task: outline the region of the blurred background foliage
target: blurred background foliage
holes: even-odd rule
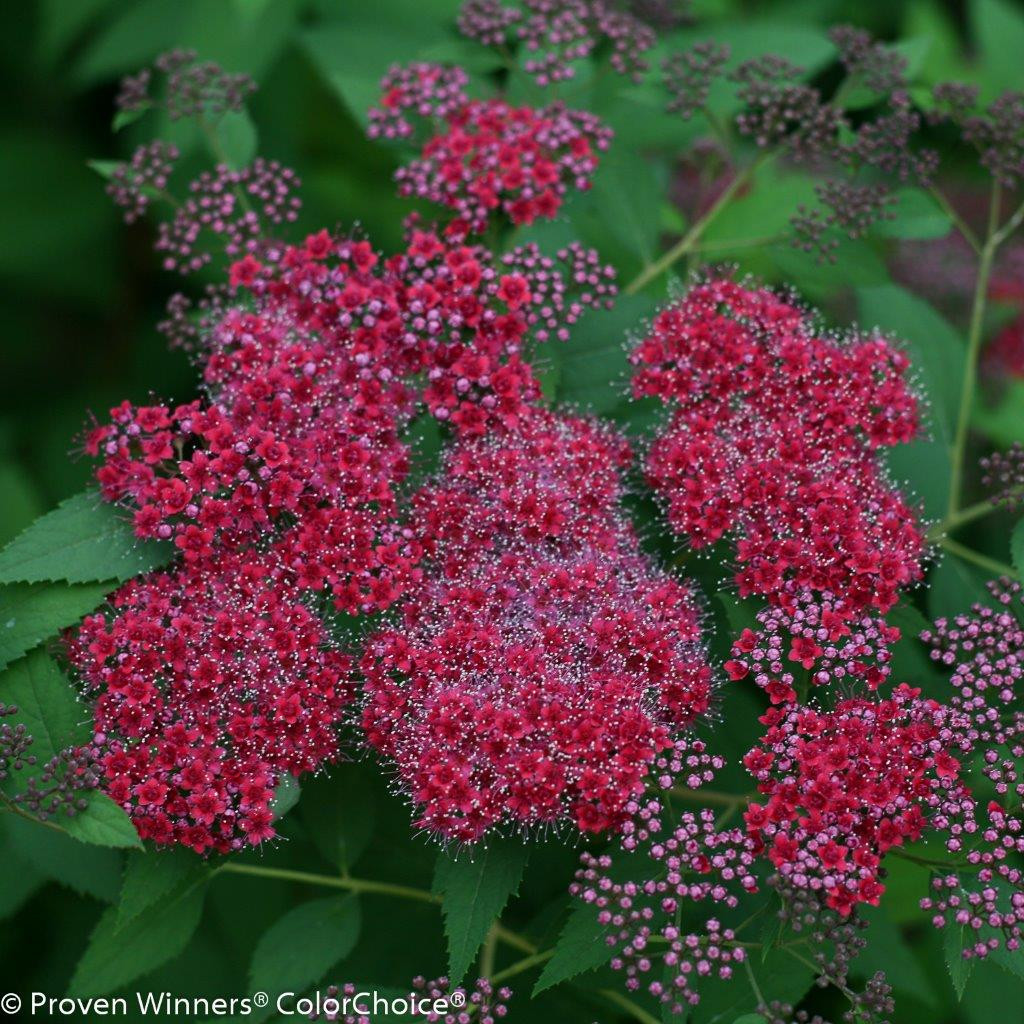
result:
[[[0,411],[0,543],[84,484],[91,466],[71,455],[89,410],[101,415],[120,399],[188,399],[194,391],[194,370],[181,352],[169,352],[155,326],[178,279],[160,270],[147,220],[124,228],[89,160],[127,157],[139,135],[110,132],[112,101],[119,77],[176,45],[258,78],[261,88],[250,105],[261,154],[296,168],[304,184],[300,229],[359,225],[385,251],[397,246],[409,204],[396,198],[390,176],[399,154],[365,141],[360,122],[388,63],[416,58],[455,60],[485,73],[492,58],[454,34],[455,0],[37,0],[7,7],[0,72],[7,94],[0,131],[0,300],[4,325]],[[921,87],[949,77],[977,81],[988,96],[1021,84],[1024,9],[1009,0],[696,0],[697,22],[658,44],[678,48],[701,37],[730,42],[737,59],[772,51],[825,76],[836,73],[826,27],[848,21],[903,44]],[[705,237],[744,267],[775,281],[793,280],[838,323],[857,318],[907,336],[932,392],[934,426],[943,415],[943,388],[956,388],[959,338],[968,298],[942,280],[928,281],[925,257],[885,236],[842,243],[837,267],[822,267],[786,243],[729,252],[730,240],[776,234],[812,183],[798,173],[764,177]],[[630,279],[685,224],[700,186],[683,155],[701,129],[668,117],[638,89],[612,96],[599,81],[582,80],[577,100],[613,123],[619,137],[590,194],[575,198],[562,220],[529,233],[550,241],[582,235]],[[118,897],[122,854],[73,844],[17,821],[0,836],[0,869],[9,877],[0,897],[0,990],[63,992],[101,909]],[[960,1003],[947,976],[941,934],[923,922],[915,906],[927,882],[927,869],[897,861],[885,908],[874,912],[864,970],[884,968],[895,986],[900,1024],[977,1024],[1024,1019],[1024,982],[990,964],[979,964]],[[425,841],[408,842],[408,810],[387,795],[378,773],[352,766],[337,778],[313,780],[267,864],[372,865],[373,873],[429,888],[435,852]],[[200,929],[184,951],[143,984],[181,994],[242,994],[249,991],[248,967],[260,935],[307,890],[231,875],[211,887]],[[362,936],[344,975],[380,982],[443,973],[445,960],[436,908],[369,899],[364,903]],[[655,304],[642,295],[623,299],[615,314],[585,321],[567,347],[551,357],[549,385],[561,400],[578,401],[631,423],[614,380],[625,336]],[[513,919],[544,945],[563,923],[576,851],[559,843],[538,846]],[[1024,435],[1024,342],[1020,352],[989,364],[988,396],[976,422],[995,445]],[[894,470],[910,478],[928,506],[942,507],[945,474],[928,442],[920,442]],[[555,989],[520,1012],[537,1021],[579,1019],[581,990]],[[977,171],[946,162],[943,179],[969,219],[985,201]],[[925,243],[948,228],[931,207],[903,206],[898,235]],[[958,609],[979,580],[965,577],[944,588],[938,574],[971,572],[949,558],[933,579],[932,611],[945,611],[944,592]],[[355,830],[338,839],[317,816],[323,806],[344,811]],[[1003,554],[1006,531],[988,529],[971,537],[975,547]],[[1020,315],[1020,306],[996,303],[992,336]],[[904,291],[932,284],[939,312]],[[741,725],[728,740],[739,752],[750,745]],[[928,671],[909,649],[903,671]]]

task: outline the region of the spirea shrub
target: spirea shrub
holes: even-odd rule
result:
[[[0,578],[14,595],[0,651],[13,665],[0,709],[0,808],[88,843],[134,847],[119,907],[96,928],[85,963],[151,955],[131,934],[150,871],[159,914],[199,913],[204,887],[224,872],[348,891],[292,908],[254,950],[250,988],[266,974],[297,992],[356,997],[359,987],[326,973],[353,951],[361,925],[357,897],[400,897],[443,908],[449,972],[425,967],[414,990],[451,1005],[428,1019],[492,1022],[529,1003],[505,981],[538,970],[535,997],[584,975],[574,1000],[641,1021],[889,1022],[899,981],[880,970],[899,934],[883,915],[904,870],[921,882],[899,915],[936,927],[957,995],[980,960],[1023,978],[1024,869],[1022,526],[1012,529],[1009,565],[977,523],[1017,515],[1024,482],[1018,411],[991,415],[977,378],[1008,366],[1022,301],[1011,263],[997,257],[1020,224],[1022,95],[919,80],[912,58],[854,26],[836,26],[800,59],[692,28],[685,4],[468,0],[441,41],[381,66],[378,96],[360,79],[355,114],[388,179],[387,234],[305,213],[300,174],[246,145],[253,80],[179,48],[121,82],[115,124],[134,135],[122,162],[96,165],[127,223],[149,222],[157,265],[185,282],[159,327],[196,368],[193,395],[125,399],[84,429],[95,488],[59,508],[0,553]],[[923,268],[894,260],[904,283],[933,279],[948,256],[950,291],[971,292],[964,345],[936,310],[884,276],[892,238],[940,238],[949,251]],[[959,141],[991,182],[987,219],[948,198],[939,152]],[[684,158],[669,210],[642,173],[650,160],[667,174]],[[432,887],[422,888],[423,848],[437,861]],[[163,961],[113,974],[113,989]],[[977,452],[973,430],[1004,443]],[[352,61],[332,79],[351,89]],[[147,116],[170,137],[146,137]]]

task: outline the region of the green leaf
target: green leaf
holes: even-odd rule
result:
[[[935,1006],[935,995],[929,985],[927,977],[903,933],[891,920],[884,905],[877,908],[867,908],[863,913],[869,925],[864,934],[867,943],[855,960],[854,971],[864,976],[869,976],[878,971],[884,972],[888,981],[897,991],[922,1000],[931,1006]]]
[[[658,300],[646,295],[619,296],[612,311],[586,311],[567,342],[549,346],[544,355],[557,360],[560,367],[557,394],[558,402],[605,414],[620,405],[628,394],[628,365],[627,354],[633,332],[640,333],[644,328],[644,318],[654,311]]]
[[[574,906],[560,934],[554,949],[554,954],[545,965],[533,989],[534,997],[547,989],[582,973],[604,965],[612,958],[613,948],[606,943],[607,929],[597,922],[597,910],[587,903]]]
[[[59,581],[85,583],[112,580],[122,581],[165,564],[174,556],[174,546],[165,543],[138,540],[125,516],[92,490],[88,490],[63,502],[53,511],[38,519],[0,552],[0,583]]]
[[[967,611],[972,603],[991,605],[991,597],[985,584],[994,575],[948,551],[942,554],[940,563],[932,570],[928,577],[929,590],[927,595],[928,609],[933,618],[952,617]]]
[[[117,928],[121,929],[132,920],[151,907],[167,894],[187,881],[198,881],[210,872],[205,864],[192,852],[182,848],[174,848],[155,852],[134,852],[128,855],[117,910]]]
[[[1010,539],[1010,547],[1012,564],[1019,574],[1024,578],[1024,517],[1015,524]]]
[[[275,993],[287,990],[301,991],[320,979],[355,947],[361,927],[361,914],[357,896],[347,895],[308,901],[292,909],[274,923],[262,936],[253,954],[249,974],[250,990],[263,990]]]
[[[40,765],[65,748],[86,741],[90,735],[86,723],[87,711],[79,701],[69,681],[45,650],[37,649],[15,662],[0,675],[0,701],[18,708],[17,714],[6,720],[11,724],[22,723],[34,740],[32,752]],[[14,777],[29,776],[27,771]]]
[[[248,112],[244,109],[239,111],[229,111],[220,118],[214,129],[219,148],[217,155],[218,159],[222,158],[232,170],[239,170],[247,166],[256,155],[258,144],[257,130]]]
[[[127,110],[118,110],[112,120],[111,127],[112,133],[117,133],[140,120],[150,108],[151,104],[144,103],[135,109]]]
[[[20,855],[11,841],[4,833],[0,833],[0,862],[5,866],[0,875],[0,921],[9,917],[20,909],[46,881],[45,876],[27,859]]]
[[[333,773],[313,779],[304,785],[302,801],[298,813],[322,856],[340,869],[351,869],[365,849],[373,833],[376,815],[372,784],[368,769],[362,765],[345,765]]]
[[[142,848],[142,844],[134,825],[125,811],[107,795],[98,791],[92,791],[87,795],[88,807],[69,818],[61,818],[59,822],[66,832],[79,841],[93,845],[121,848]]]
[[[767,1024],[766,1020],[760,1013],[752,1013],[748,1014],[745,1014],[740,1017],[736,1018],[733,1024]]]
[[[100,584],[77,584],[17,583],[0,586],[0,669],[63,628],[72,624],[97,607],[113,587],[111,582]]]
[[[905,239],[934,239],[946,236],[952,228],[952,221],[946,212],[940,208],[931,195],[919,188],[908,188],[897,191],[893,219],[880,221],[877,231],[884,236]]]
[[[361,124],[365,124],[367,111],[379,98],[379,82],[393,63],[403,64],[418,59],[439,59],[440,47],[450,42],[452,35],[449,26],[457,8],[448,0],[421,0],[413,5],[401,0],[376,0],[372,5],[358,4],[339,5],[330,21],[303,33],[300,37],[303,46],[314,64]]]
[[[979,69],[989,99],[1004,90],[1016,90],[1020,88],[1021,55],[1024,51],[1024,14],[1017,5],[1007,0],[973,0],[970,4],[970,19],[973,38],[977,41],[980,51]]]
[[[494,922],[502,912],[510,896],[517,892],[529,854],[529,848],[515,839],[490,841],[485,848],[465,851],[457,861],[445,852],[438,854],[433,889],[442,895],[442,906],[449,951],[449,974],[454,985],[460,984]]]
[[[45,877],[76,892],[107,903],[116,902],[122,871],[122,854],[114,849],[83,845],[62,831],[57,831],[18,817],[6,816],[5,830],[13,849]]]
[[[964,344],[957,331],[928,303],[896,284],[858,289],[858,306],[862,324],[865,328],[878,327],[906,342],[914,373],[920,375],[933,408],[932,417],[936,437],[948,445],[953,433],[958,408],[964,359]]]
[[[946,963],[950,978],[958,999],[961,1000],[974,964],[973,960],[963,958],[963,932],[965,927],[954,923],[947,923],[944,929],[944,950]]]
[[[201,881],[186,880],[155,904],[122,927],[118,927],[118,908],[110,907],[102,915],[76,968],[69,986],[69,995],[82,997],[110,993],[125,986],[177,956],[189,943],[201,917],[205,894],[205,884]]]
[[[96,172],[99,176],[105,180],[110,180],[114,172],[122,163],[122,161],[114,160],[90,160],[85,163],[89,168]]]

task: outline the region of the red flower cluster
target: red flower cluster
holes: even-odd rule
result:
[[[655,396],[673,408],[671,421],[653,443],[646,462],[646,479],[667,504],[670,526],[700,548],[730,533],[737,536],[736,550],[741,567],[735,576],[741,595],[759,593],[776,600],[785,582],[841,596],[851,610],[870,606],[884,611],[896,601],[897,589],[919,578],[924,542],[911,508],[886,479],[876,454],[879,448],[911,440],[917,428],[917,405],[904,380],[907,358],[879,335],[842,340],[822,336],[811,315],[766,289],[717,278],[693,287],[684,298],[656,315],[651,331],[633,352],[635,396]]]
[[[947,751],[942,705],[920,697],[920,691],[901,684],[888,699],[850,698],[840,700],[830,712],[795,704],[771,708],[759,719],[767,727],[765,735],[743,760],[768,800],[750,804],[744,816],[749,833],[767,848],[767,855],[787,882],[824,894],[827,905],[845,915],[858,903],[877,904],[884,888],[879,875],[880,861],[888,849],[919,838],[933,817],[945,825],[969,812],[971,801],[960,778],[960,762]]]
[[[127,583],[111,596],[109,613],[89,616],[69,641],[69,653],[94,701],[96,762],[110,796],[129,811],[141,837],[162,844],[179,843],[200,853],[232,850],[273,837],[271,799],[281,776],[314,770],[337,754],[335,724],[352,696],[349,659],[331,647],[325,624],[301,602],[292,577],[275,557],[249,554],[222,554],[198,568],[190,563]]]
[[[598,163],[598,153],[608,147],[612,134],[595,115],[554,104],[545,108],[515,107],[500,99],[474,100],[459,91],[464,80],[430,64],[415,64],[407,68],[394,67],[382,83],[382,106],[370,112],[370,136],[406,137],[412,131],[409,115],[439,119],[441,123],[424,143],[420,156],[398,170],[396,176],[400,194],[420,197],[454,210],[457,218],[447,229],[456,234],[483,231],[495,210],[501,210],[515,224],[528,224],[537,219],[555,216],[569,187],[587,190]]]
[[[432,564],[424,585],[406,603],[401,628],[384,630],[371,640],[363,664],[367,701],[362,720],[369,742],[397,766],[399,786],[421,808],[416,824],[453,840],[474,841],[498,826],[560,825],[570,820],[586,832],[622,827],[657,755],[671,746],[670,732],[708,710],[711,674],[699,641],[699,619],[688,587],[652,570],[616,507],[622,490],[617,474],[630,456],[622,440],[592,422],[536,411],[514,430],[483,440],[464,440],[447,455],[443,478],[417,495],[415,503]]]

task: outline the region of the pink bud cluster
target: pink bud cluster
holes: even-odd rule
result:
[[[621,828],[658,755],[671,746],[672,732],[708,711],[712,678],[700,641],[699,617],[689,587],[658,572],[644,558],[617,505],[623,489],[618,475],[629,459],[628,448],[615,434],[591,421],[562,417],[537,409],[511,430],[461,442],[447,453],[442,476],[415,496],[416,521],[423,525],[429,562],[423,586],[404,603],[402,624],[372,637],[362,664],[367,701],[361,720],[369,742],[396,766],[398,787],[417,805],[416,825],[453,840],[474,841],[497,828],[574,825],[587,832]]]
[[[1021,603],[1021,586],[1004,579],[989,586],[998,608],[975,604],[970,612],[936,622],[934,629],[923,632],[922,639],[932,647],[932,659],[952,669],[949,729],[965,757],[977,752],[979,769],[994,793],[974,826],[949,842],[949,850],[965,858],[961,869],[937,874],[932,881],[933,895],[922,901],[922,908],[932,912],[935,926],[962,927],[964,958],[982,958],[1002,948],[1011,952],[1019,950],[1024,936],[1024,873],[1018,860],[1024,851],[1024,813],[1020,810],[1024,792],[1024,713],[1018,709],[1020,680],[1024,677],[1024,629],[1018,616]]]
[[[609,64],[614,71],[639,83],[648,67],[643,54],[655,45],[656,35],[651,26],[628,10],[624,10],[612,0],[524,0],[511,4],[495,0],[465,0],[459,19],[459,27],[463,34],[488,46],[503,47],[517,40],[526,52],[524,68],[542,86],[571,79],[576,75],[576,63],[589,57],[600,47],[610,49]]]
[[[692,287],[685,297],[660,312],[632,355],[635,397],[656,396],[673,410],[669,423],[653,441],[645,466],[648,483],[666,503],[670,526],[698,549],[732,534],[740,567],[735,578],[741,595],[762,594],[777,602],[789,580],[798,587],[839,594],[850,611],[871,607],[884,611],[896,601],[898,589],[920,578],[924,540],[908,502],[887,481],[877,455],[880,449],[910,440],[918,429],[917,404],[904,379],[908,363],[904,354],[878,335],[840,340],[823,335],[811,315],[765,288],[717,277]]]
[[[239,171],[220,164],[212,171],[205,171],[189,184],[189,197],[175,209],[172,219],[160,224],[155,249],[164,254],[163,268],[185,274],[194,272],[211,262],[211,250],[219,246],[230,260],[256,250],[266,236],[268,227],[295,222],[302,202],[294,193],[301,184],[294,172],[276,162],[258,158]]]
[[[595,115],[554,104],[545,108],[515,107],[500,99],[472,100],[462,90],[466,77],[433,65],[415,64],[407,68],[394,67],[382,83],[381,105],[369,114],[369,136],[403,138],[413,133],[412,117],[434,122],[418,156],[395,173],[400,193],[429,200],[453,210],[456,218],[448,230],[455,234],[483,232],[496,210],[502,212],[515,224],[529,224],[539,218],[554,218],[569,189],[588,190],[601,152],[608,147],[612,134]]]
[[[733,645],[733,657],[723,666],[734,682],[749,676],[765,692],[773,705],[795,701],[799,674],[816,686],[830,686],[852,695],[863,689],[875,692],[890,674],[891,645],[900,639],[900,629],[890,626],[879,616],[849,609],[847,601],[827,592],[816,594],[808,589],[796,593],[790,585],[779,594],[779,604],[767,606],[758,613],[759,630],[744,629]]]
[[[334,728],[352,695],[349,659],[333,648],[325,625],[302,601],[293,576],[274,554],[224,553],[198,567],[189,563],[126,583],[109,598],[109,611],[88,616],[69,641],[68,653],[94,703],[96,761],[107,793],[130,813],[141,838],[161,844],[177,843],[199,852],[229,852],[274,836],[271,800],[281,777],[311,771],[338,754]]]
[[[643,851],[642,878],[634,880],[636,865],[627,858],[620,863],[611,853],[584,853],[569,892],[597,910],[597,923],[605,927],[605,940],[613,952],[610,966],[625,973],[628,990],[644,988],[676,1015],[699,1002],[699,981],[710,976],[728,979],[744,958],[744,948],[716,916],[702,918],[699,930],[689,931],[679,923],[682,914],[693,921],[690,905],[707,901],[721,906],[723,912],[736,907],[743,896],[757,891],[754,842],[739,828],[717,828],[713,811],[684,812],[667,821],[668,811],[657,798],[631,804],[632,818],[624,828],[622,844],[625,851]],[[702,741],[679,740],[667,760],[693,789],[711,780],[723,761],[708,754]]]

